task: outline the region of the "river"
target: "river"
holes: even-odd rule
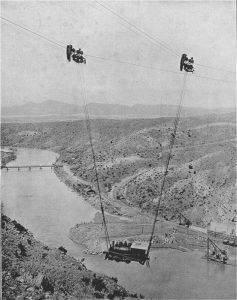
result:
[[[10,217],[18,221],[32,232],[37,239],[52,247],[64,246],[70,254],[76,257],[86,257],[85,264],[91,270],[118,278],[118,282],[130,291],[140,293],[149,298],[158,299],[236,299],[236,267],[206,261],[202,258],[203,254],[197,251],[183,252],[175,250],[162,249],[151,252],[150,268],[134,263],[128,264],[105,261],[102,256],[83,255],[82,249],[73,243],[68,237],[68,229],[78,223],[91,221],[97,211],[57,178],[53,170],[49,169],[20,169],[2,170],[1,187],[5,213]],[[25,149],[18,149],[16,159],[7,165],[44,164],[50,164],[56,161],[57,154],[47,150]]]

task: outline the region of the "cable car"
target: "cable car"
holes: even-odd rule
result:
[[[105,259],[112,260],[114,260],[118,262],[124,262],[129,264],[132,260],[138,262],[143,265],[147,261],[149,261],[149,253],[148,255],[149,242],[141,241],[132,242],[122,241],[112,241],[112,243],[107,251],[102,252],[105,254]]]
[[[97,186],[100,204],[101,211],[103,219],[102,223],[105,231],[105,235],[107,250],[102,252],[105,254],[105,259],[112,260],[119,262],[131,263],[132,262],[138,262],[142,265],[146,263],[148,267],[150,259],[149,255],[152,243],[156,223],[163,191],[165,185],[165,181],[170,160],[173,146],[171,141],[168,158],[166,164],[166,170],[164,175],[162,184],[162,188],[160,192],[160,198],[156,209],[150,237],[149,241],[137,241],[131,242],[123,241],[113,241],[110,243],[109,235],[107,226],[105,216],[101,192],[100,191],[100,186],[99,181],[97,178]],[[83,53],[82,49],[76,50],[71,45],[67,45],[67,58],[69,62],[73,59],[76,63],[86,63],[85,58],[83,57]],[[181,59],[180,66],[181,72],[183,69],[188,72],[192,70],[193,73],[193,57],[189,61],[186,54],[183,54]],[[98,178],[98,176],[96,165],[96,159],[95,154],[93,148],[93,141],[91,137],[91,130],[90,126],[87,126],[90,145],[92,152],[93,159],[94,163],[94,169],[96,177]],[[179,114],[177,114],[174,124],[174,139],[179,119]],[[90,122],[89,115],[86,109],[85,111],[85,115],[88,122]],[[185,222],[186,226],[190,226],[191,222],[185,218]],[[182,108],[180,103],[178,111]],[[185,86],[185,80],[184,82],[183,91]]]
[[[192,73],[194,72],[194,68],[193,63],[194,65],[194,60],[192,56],[189,60],[187,54],[182,54],[180,62],[180,71],[192,72]]]
[[[71,59],[77,63],[82,63],[86,64],[86,60],[83,56],[83,52],[80,47],[78,50],[75,50],[72,45],[67,45],[66,53],[67,57],[67,59],[70,63]]]

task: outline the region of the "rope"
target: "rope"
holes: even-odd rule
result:
[[[100,206],[102,214],[103,219],[103,223],[105,231],[105,235],[107,248],[108,250],[110,246],[110,241],[104,212],[104,208],[102,203],[102,199],[99,181],[99,178],[97,169],[96,158],[93,144],[92,135],[91,125],[90,121],[89,112],[86,99],[87,99],[87,96],[85,86],[85,80],[84,75],[83,68],[81,68],[81,79],[84,98],[84,109],[86,126],[88,134],[91,150],[92,154],[94,169],[95,171],[97,188],[99,196]]]
[[[171,138],[169,147],[169,151],[166,163],[164,175],[161,186],[159,198],[156,210],[155,211],[155,218],[154,218],[152,230],[149,242],[148,251],[148,255],[150,250],[153,237],[156,223],[161,201],[162,198],[165,185],[167,173],[168,173],[168,169],[171,158],[173,146],[174,144],[178,126],[179,121],[182,108],[183,100],[184,96],[187,73],[185,73],[184,76],[183,84],[181,92],[180,100],[174,123],[173,133],[171,134]]]

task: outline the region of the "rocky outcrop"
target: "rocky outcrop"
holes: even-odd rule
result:
[[[16,150],[1,150],[1,165],[2,167],[7,166],[5,165],[11,161],[16,159]]]
[[[35,240],[32,234],[20,224],[3,215],[1,224],[2,228],[2,299],[5,300],[13,299],[20,300],[26,299],[30,300],[51,299],[75,299],[87,299],[104,298],[109,299],[130,297],[135,296],[130,294],[122,287],[117,284],[117,279],[97,274],[87,269],[81,261],[67,255],[64,248],[56,249],[52,249]]]

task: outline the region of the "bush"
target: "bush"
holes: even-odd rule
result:
[[[67,252],[67,250],[62,246],[61,246],[57,249],[60,250],[62,252],[64,253],[62,254],[66,254]]]
[[[82,280],[86,285],[89,285],[90,281],[90,278],[88,277],[83,277]]]
[[[96,291],[101,291],[106,288],[105,283],[104,283],[102,278],[97,278],[95,275],[92,281],[92,288],[93,286]]]

